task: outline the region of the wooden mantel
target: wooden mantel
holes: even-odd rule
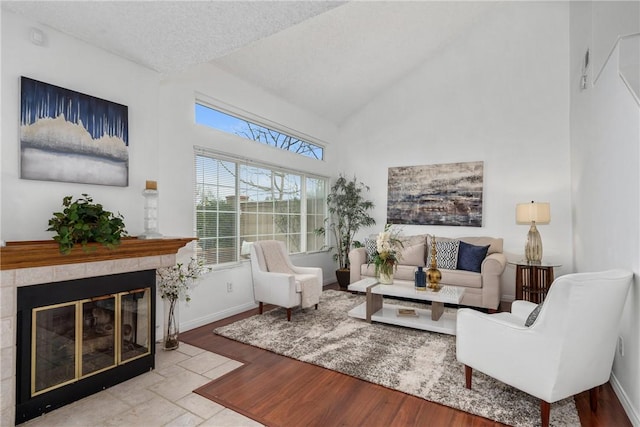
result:
[[[52,240],[38,241],[27,241],[7,242],[6,246],[0,248],[0,270],[7,270],[69,264],[73,264],[117,259],[175,254],[184,246],[197,238],[191,237],[187,238],[171,238],[149,239],[128,238],[122,239],[121,244],[114,249],[110,249],[100,244],[92,243],[87,245],[87,251],[77,244],[67,256],[60,253],[58,243]]]

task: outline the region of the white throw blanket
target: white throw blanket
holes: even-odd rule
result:
[[[297,273],[290,268],[280,249],[278,242],[272,241],[264,241],[259,243],[262,248],[267,270],[271,272],[290,274],[294,275],[296,282],[300,284],[301,302],[302,308],[310,307],[319,303],[322,286],[318,282],[317,276],[310,274],[301,274]]]

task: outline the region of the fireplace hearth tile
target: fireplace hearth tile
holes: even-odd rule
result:
[[[158,383],[164,380],[166,378],[159,374],[154,370],[127,380],[108,389],[117,395],[125,395],[134,393]],[[123,398],[123,400],[128,401],[128,398]]]
[[[162,427],[183,427],[198,426],[205,420],[192,413],[188,412],[166,424]]]
[[[143,257],[138,259],[139,263],[139,268],[142,269],[155,269],[156,267],[162,263],[162,257],[160,256],[150,256],[148,257]]]
[[[54,282],[53,267],[49,266],[44,267],[35,267],[15,270],[15,283],[18,287]]]
[[[203,374],[208,371],[223,364],[229,360],[227,358],[213,353],[205,352],[179,363],[179,365],[191,371],[199,374]]]
[[[160,426],[166,424],[168,420],[173,420],[187,413],[187,411],[179,406],[168,400],[158,396],[141,404],[133,407],[125,412],[118,415],[110,417],[101,425],[118,427],[125,426]]]
[[[156,350],[155,368],[157,372],[161,372],[165,368],[170,367],[189,358],[189,356],[185,354],[178,351],[173,350],[175,351]]]
[[[182,353],[186,354],[192,357],[202,353],[206,352],[206,350],[196,347],[182,342],[181,341],[178,350],[181,354]],[[157,353],[158,353],[162,350],[159,346],[157,349]]]
[[[7,287],[11,286],[11,287],[15,286],[15,270],[0,270],[0,287]]]
[[[71,404],[71,410],[75,413],[79,413],[85,416],[77,421],[73,424],[80,425],[91,425],[97,419],[107,419],[113,416],[113,414],[125,412],[131,408],[131,404],[116,397],[105,394],[94,394]]]
[[[99,261],[91,262],[86,264],[86,271],[92,275],[98,276],[102,276],[116,273],[115,262],[114,260],[107,260],[105,261]]]
[[[15,287],[2,287],[0,290],[0,318],[16,315],[16,307],[15,303],[16,299],[16,292]]]
[[[7,347],[0,350],[0,377],[2,380],[12,378],[15,367],[12,365],[15,361],[14,347]]]
[[[86,277],[87,273],[86,266],[85,264],[72,264],[68,265],[61,265],[53,267],[54,282],[70,280],[82,278]]]
[[[165,365],[164,374],[173,376],[170,379],[159,374],[157,370],[145,373],[112,387],[24,423],[20,427],[83,426],[90,426],[94,427],[132,425],[157,426],[185,426],[196,425],[221,427],[222,426],[261,426],[252,420],[234,413],[220,405],[191,392],[173,401],[161,396],[160,391],[178,381],[187,373],[193,378],[201,377],[180,366],[173,368]],[[166,360],[173,358],[173,354],[183,351],[194,353],[194,357],[207,351],[181,343],[179,350],[168,352],[159,351],[157,356]],[[240,362],[220,356],[227,361],[211,371],[217,370],[222,375],[232,368],[243,366]],[[2,409],[1,426],[12,426],[15,414],[12,408]],[[205,383],[217,377],[206,374]],[[187,387],[197,388],[197,381]],[[10,390],[14,387],[12,383]]]
[[[15,329],[14,320],[15,318],[10,317],[8,318],[2,318],[0,322],[0,348],[14,347],[15,343]]]
[[[128,272],[140,270],[139,265],[138,258],[132,258],[130,259],[121,259],[115,260],[114,269],[119,272]]]
[[[218,378],[230,372],[243,366],[243,363],[230,359],[228,361],[219,366],[216,367],[204,373],[205,376],[213,380]]]
[[[237,427],[259,427],[263,425],[256,421],[244,416],[229,409],[225,407],[225,409],[200,425],[199,427],[228,427],[232,426]]]
[[[194,390],[211,381],[207,377],[200,375],[178,366],[174,366],[166,369],[158,374],[165,376],[170,374],[166,379],[149,387],[150,390],[171,401],[175,401],[190,394]]]
[[[192,392],[191,394],[177,401],[177,404],[200,417],[204,419],[208,419],[225,409],[225,407],[219,404]]]
[[[15,415],[15,407],[12,406],[7,408],[2,408],[0,411],[0,425],[5,426],[10,426],[14,425]]]
[[[107,389],[108,393],[132,406],[139,405],[152,399],[158,396],[157,394],[145,388],[137,388],[127,391],[129,392],[116,392],[116,390],[111,389]]]

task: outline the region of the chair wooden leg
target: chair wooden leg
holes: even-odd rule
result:
[[[259,314],[263,314],[263,302],[259,302]]]
[[[550,414],[550,408],[551,404],[550,403],[543,400],[541,400],[541,419],[542,427],[547,427],[549,426]]]
[[[292,310],[291,308],[287,308],[287,320],[289,321],[291,320],[291,316]]]
[[[318,307],[318,304],[315,304],[315,308],[317,311]]]
[[[471,389],[472,379],[472,368],[469,366],[465,365],[465,385],[467,389]]]
[[[599,387],[595,387],[589,390],[590,402],[591,411],[595,413],[596,412],[597,412],[598,403]]]

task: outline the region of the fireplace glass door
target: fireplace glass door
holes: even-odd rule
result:
[[[115,295],[109,295],[82,301],[82,319],[83,323],[82,332],[82,340],[81,377],[104,370],[115,366],[117,362],[116,359],[115,338],[116,330],[116,303],[117,299]]]
[[[136,290],[121,294],[121,312],[120,319],[121,340],[119,361],[123,363],[133,360],[150,353],[150,347],[151,343],[150,330],[151,321],[150,312],[151,308],[150,301],[150,288]]]
[[[35,396],[147,355],[151,354],[151,288],[140,289],[60,304],[34,308],[32,312],[32,346],[36,350],[32,352],[31,396]]]
[[[35,348],[32,360],[32,377],[31,394],[35,395],[51,388],[65,384],[75,380],[78,362],[76,358],[76,303],[68,303],[34,309],[33,333]]]

